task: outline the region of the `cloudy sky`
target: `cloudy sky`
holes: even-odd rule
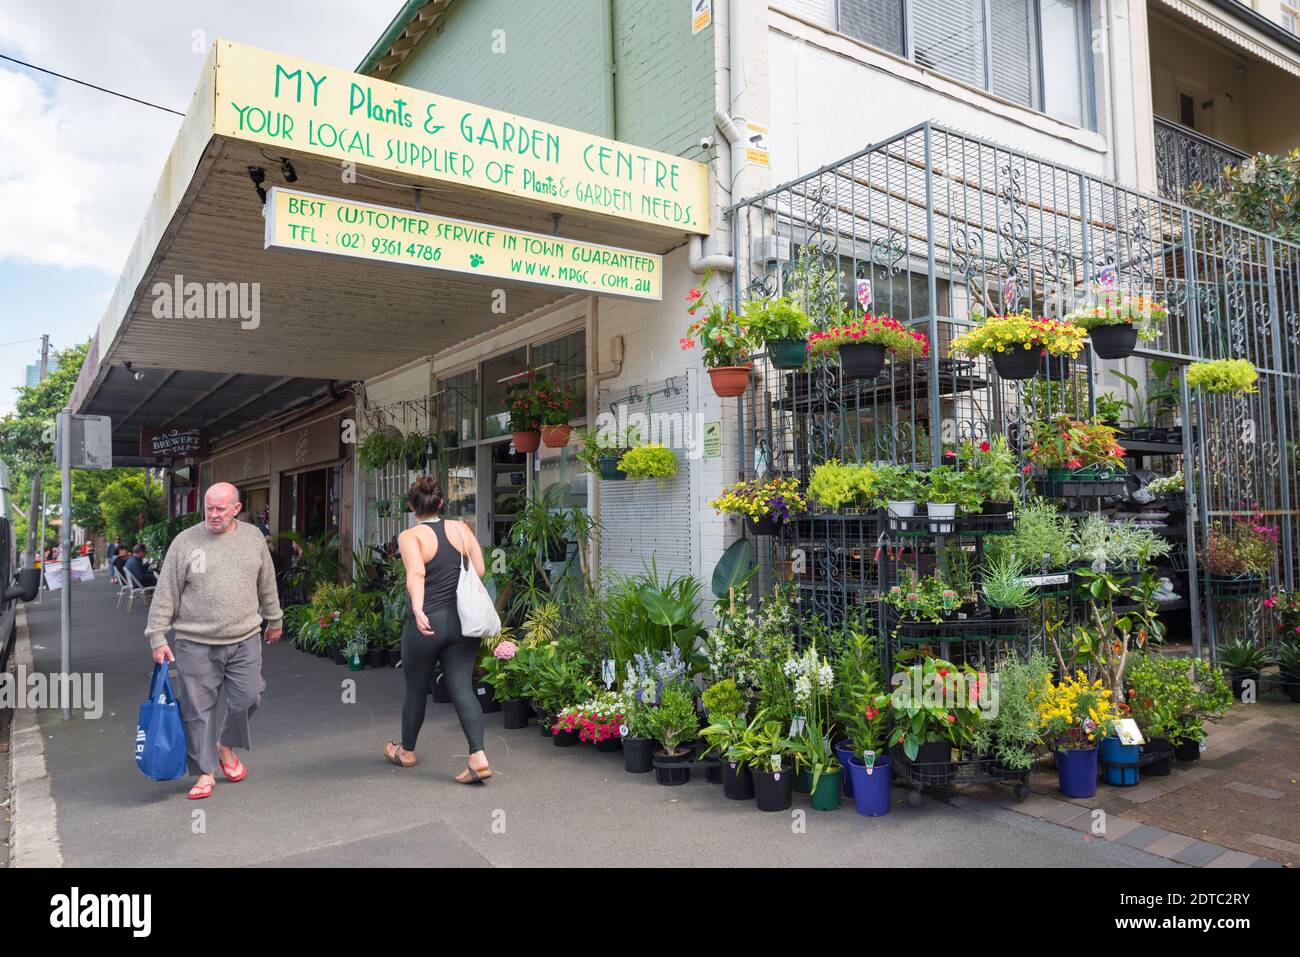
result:
[[[27,365],[38,360],[40,334],[49,333],[54,348],[65,348],[94,334],[182,118],[73,84],[0,60],[0,414],[11,411]],[[0,5],[0,53],[181,112],[193,93],[208,43],[225,38],[351,69],[358,64],[401,7],[400,0],[4,0]]]

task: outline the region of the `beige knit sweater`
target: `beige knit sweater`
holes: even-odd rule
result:
[[[167,643],[167,632],[174,629],[175,637],[209,645],[232,644],[256,634],[265,618],[269,630],[282,627],[282,614],[277,595],[274,567],[262,532],[251,524],[236,521],[235,526],[220,534],[210,532],[202,522],[179,533],[168,549],[152,599],[145,633],[153,649]]]

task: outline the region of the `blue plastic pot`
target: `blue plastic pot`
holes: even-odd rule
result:
[[[891,804],[892,762],[888,755],[878,754],[875,760],[874,767],[869,771],[859,756],[851,756],[848,763],[849,775],[853,780],[853,796],[856,809],[859,814],[865,816],[882,816],[889,813]]]
[[[842,767],[847,770],[842,776],[843,795],[850,798],[854,796],[851,773],[847,773],[852,752],[852,744],[846,739],[833,743],[833,750]]]
[[[1098,766],[1098,749],[1094,747],[1086,749],[1075,749],[1056,751],[1056,758],[1061,792],[1068,797],[1085,798],[1095,796]]]
[[[1106,782],[1112,786],[1123,787],[1135,786],[1139,781],[1139,770],[1140,746],[1123,744],[1118,738],[1108,737],[1103,739],[1100,748],[1100,759],[1105,765],[1103,772]]]

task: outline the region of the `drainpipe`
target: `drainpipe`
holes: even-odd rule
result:
[[[601,4],[601,26],[604,43],[604,104],[606,120],[606,134],[609,139],[617,139],[615,88],[615,76],[616,68],[614,44],[614,13],[613,8],[614,0],[605,0]]]
[[[593,427],[598,411],[599,383],[616,378],[621,375],[623,366],[623,340],[620,335],[611,340],[613,370],[599,373],[599,296],[590,296],[587,323],[588,358],[587,379],[587,403],[589,427]],[[589,514],[597,524],[600,519],[600,492],[601,484],[598,476],[593,475],[589,477]],[[598,533],[593,539],[590,551],[590,573],[594,582],[600,581],[600,539]]]

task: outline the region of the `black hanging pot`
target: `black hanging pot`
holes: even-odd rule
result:
[[[1168,776],[1171,772],[1171,759],[1174,755],[1174,747],[1166,737],[1154,737],[1141,746],[1141,752],[1144,759],[1141,766],[1141,773],[1145,776]]]
[[[883,368],[885,357],[885,348],[881,345],[865,343],[847,343],[839,346],[839,354],[843,380],[848,381],[867,378],[873,378],[879,374]]]
[[[623,749],[625,764],[625,770],[630,773],[649,773],[653,768],[653,755],[655,744],[654,738],[630,737],[623,737]]]
[[[1136,326],[1129,322],[1095,327],[1089,330],[1089,336],[1094,353],[1101,359],[1122,359],[1131,356],[1136,348],[1138,333]]]
[[[1026,349],[1023,345],[1018,344],[1004,351],[991,353],[994,366],[999,376],[1008,380],[1029,380],[1038,371],[1043,353],[1043,346],[1037,346]]]
[[[528,724],[529,712],[527,702],[521,699],[506,699],[501,702],[501,708],[503,715],[503,727],[507,729],[519,729],[526,728]]]
[[[616,455],[611,456],[602,456],[598,458],[598,469],[601,480],[619,481],[626,480],[627,474],[625,471],[617,468],[617,464],[621,457],[622,456]]]
[[[981,506],[981,515],[988,516],[1008,516],[1014,507],[1014,503],[1009,502],[984,501]]]
[[[719,771],[723,788],[724,797],[731,800],[752,800],[755,796],[753,776],[750,767],[742,762],[738,762],[720,759],[719,766]]]
[[[758,519],[746,517],[746,525],[751,534],[757,536],[770,536],[776,534],[780,524],[770,515],[765,515]]]

